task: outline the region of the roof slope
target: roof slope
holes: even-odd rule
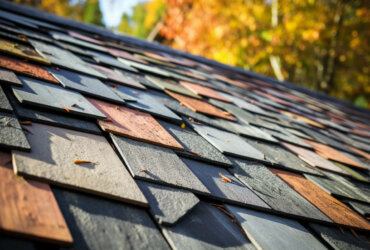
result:
[[[65,247],[76,249],[215,249],[219,248],[274,249],[368,249],[370,226],[370,113],[330,97],[263,76],[169,48],[41,12],[35,9],[0,1],[0,249],[24,248],[28,249]]]

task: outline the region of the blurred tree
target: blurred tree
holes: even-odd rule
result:
[[[165,10],[165,4],[164,0],[155,0],[145,3],[140,3],[136,5],[133,9],[133,14],[130,16],[126,14],[122,15],[122,20],[118,28],[119,31],[141,38],[146,39],[152,30],[155,26],[161,19]]]
[[[72,0],[74,1],[66,0],[14,0],[14,2],[30,5],[38,8],[43,11],[49,12],[57,15],[66,17],[96,25],[103,26],[103,24],[101,20],[102,16],[99,6],[98,0]]]
[[[252,1],[244,0],[166,0],[167,4],[164,21],[160,34],[165,37],[167,44],[173,47],[233,65],[280,78],[354,102],[364,104],[370,107],[369,63],[370,17],[369,1],[363,0],[256,0]]]

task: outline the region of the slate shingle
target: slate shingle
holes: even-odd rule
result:
[[[14,169],[17,174],[49,183],[99,195],[131,203],[142,206],[147,206],[147,201],[123,164],[110,145],[104,137],[51,126],[33,123],[28,129],[31,133],[28,134],[28,139],[33,150],[28,153],[12,150]],[[80,163],[77,161],[88,161]]]
[[[14,94],[18,100],[20,102],[25,105],[31,105],[35,107],[47,108],[52,110],[89,117],[96,118],[105,118],[105,115],[103,114],[96,108],[83,96],[77,92],[65,89],[59,86],[34,79],[26,77],[20,77],[23,84],[23,87],[13,86],[12,89]]]

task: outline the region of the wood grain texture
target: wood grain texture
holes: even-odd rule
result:
[[[7,69],[27,76],[36,78],[51,82],[55,84],[59,84],[59,82],[46,70],[39,66],[25,62],[21,60],[16,59],[7,57],[2,55],[0,55],[0,67],[6,68]]]
[[[300,175],[280,170],[274,169],[269,169],[281,178],[295,190],[319,209],[331,219],[335,223],[340,225],[362,230],[370,231],[370,224],[364,219],[358,215],[342,203],[328,194],[323,190],[311,182]]]
[[[34,123],[27,129],[33,134],[28,134],[28,138],[30,142],[32,149],[31,153],[25,153],[17,151],[12,151],[14,168],[17,174],[45,181],[45,182],[91,193],[141,206],[147,206],[147,201],[123,164],[106,139],[101,136],[45,125]],[[75,160],[90,161],[85,163],[76,163]]]
[[[192,91],[196,94],[207,97],[223,101],[228,102],[232,102],[231,100],[221,95],[217,92],[210,88],[202,86],[201,85],[188,82],[181,81],[180,84],[185,87]]]
[[[32,239],[37,240],[69,245],[73,240],[68,228],[52,192],[49,185],[35,181],[27,180],[16,176],[13,172],[11,164],[11,154],[0,152],[0,231]]]
[[[200,100],[182,95],[170,91],[166,91],[166,93],[177,100],[181,103],[189,108],[195,112],[197,112],[217,117],[233,121],[237,121],[235,118],[227,114],[226,113],[226,112],[222,110],[217,108],[211,104],[205,101]]]
[[[149,114],[128,108],[111,104],[106,102],[90,98],[88,98],[89,101],[111,120],[99,120],[99,124],[104,131],[134,139],[162,146],[179,150],[183,150],[183,147]]]

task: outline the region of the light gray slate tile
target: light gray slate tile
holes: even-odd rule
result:
[[[229,159],[202,137],[197,134],[191,130],[186,128],[181,128],[180,126],[162,121],[159,121],[162,126],[184,147],[184,151],[177,151],[177,154],[203,161],[207,162],[221,166],[228,167],[232,167],[232,163],[228,160]]]
[[[2,86],[0,86],[0,111],[11,113],[13,112],[13,109],[9,102],[7,97],[4,92]]]
[[[47,108],[60,111],[67,113],[79,115],[88,117],[97,118],[106,118],[104,114],[103,114],[90,103],[85,97],[78,93],[70,90],[68,90],[54,84],[44,82],[34,79],[26,77],[20,77],[24,87],[12,87],[13,93],[22,104],[27,104],[39,107]],[[75,106],[71,107],[73,103]],[[68,111],[65,109],[66,107]]]
[[[197,132],[205,139],[218,149],[221,153],[227,154],[238,157],[254,159],[260,160],[264,160],[264,154],[254,148],[245,141],[240,137],[234,134],[217,129],[207,126],[191,123],[196,132]]]
[[[354,201],[348,201],[349,205],[357,212],[363,216],[366,217],[370,217],[370,205],[368,204],[358,202]]]
[[[312,167],[292,153],[286,149],[279,145],[254,140],[245,138],[248,144],[252,145],[255,148],[262,152],[265,156],[265,160],[274,166],[275,165],[292,170],[296,172],[300,172],[309,173],[317,175],[323,175],[318,170]]]
[[[370,203],[370,197],[368,197],[364,194],[362,193],[360,189],[357,188],[351,184],[347,184],[339,181],[340,180],[334,180],[322,177],[313,176],[305,173],[305,177],[320,187],[329,194],[335,196],[339,198],[346,198],[354,200],[366,202]],[[344,177],[338,176],[339,178],[343,178]],[[325,172],[327,173],[325,174],[331,174],[329,173]]]
[[[222,92],[218,92],[218,93],[227,98],[233,101],[233,103],[237,105],[239,107],[253,113],[262,115],[269,116],[269,114],[265,111],[256,105],[253,104],[243,100],[239,98]]]
[[[163,103],[160,102],[148,91],[139,90],[124,86],[119,85],[116,89],[116,91],[120,96],[120,93],[136,99],[136,102],[127,103],[127,106],[141,110],[149,113],[155,116],[173,121],[178,123],[182,123],[182,119],[172,111],[166,107]]]
[[[32,39],[28,39],[32,45],[41,56],[48,60],[53,64],[83,73],[104,79],[107,79],[104,75],[92,68],[86,63],[72,53],[67,50],[48,44]]]
[[[234,223],[232,223],[229,217],[217,208],[208,204],[201,202],[183,219],[173,226],[161,226],[162,232],[172,248],[176,250],[189,249],[197,249],[201,250],[212,249],[225,249],[229,250],[238,249],[255,249],[251,243],[243,234],[238,226]]]
[[[127,166],[133,177],[137,179],[141,179],[161,184],[187,189],[197,193],[206,194],[210,193],[206,187],[202,183],[171,149],[165,148],[158,146],[110,134],[114,144]]]
[[[101,134],[102,132],[95,121],[86,120],[73,117],[53,112],[47,112],[39,109],[26,106],[20,104],[13,94],[12,92],[7,92],[11,105],[14,107],[14,111],[18,118],[22,120],[30,121],[56,126],[75,130],[85,132],[96,134]]]
[[[47,70],[60,82],[63,87],[74,90],[87,95],[111,102],[122,104],[124,103],[124,100],[115,94],[111,88],[106,85],[98,79],[94,77],[69,71],[68,70],[60,69],[48,68]]]
[[[101,64],[110,66],[134,72],[139,72],[134,68],[129,66],[121,62],[114,57],[108,54],[104,53],[89,51],[88,51],[93,57],[95,61]]]
[[[29,153],[14,151],[12,152],[14,169],[17,174],[44,181],[45,182],[91,193],[118,200],[143,206],[147,206],[147,201],[137,185],[123,164],[106,139],[101,136],[55,127],[34,123],[27,128],[31,133],[28,134],[28,139],[33,150]],[[82,164],[76,161],[90,161]]]
[[[16,74],[12,71],[5,69],[0,68],[0,84],[5,85],[16,85],[21,86],[22,84],[20,80],[18,78]]]
[[[232,122],[226,120],[220,119],[216,121],[222,126],[228,128],[227,130],[242,136],[253,138],[274,143],[275,143],[279,142],[274,137],[267,133],[254,126],[247,124]]]
[[[258,249],[275,249],[288,250],[290,249],[294,250],[298,249],[303,250],[305,249],[310,250],[326,249],[326,247],[319,242],[312,234],[299,223],[293,220],[277,216],[235,206],[227,205],[227,209],[233,214],[238,222],[239,222],[249,238]]]
[[[226,170],[221,168],[204,163],[193,160],[182,158],[182,160],[210,191],[213,198],[244,206],[254,207],[258,207],[267,210],[271,208],[254,193]],[[231,182],[225,181],[225,177],[232,181]]]
[[[159,68],[155,66],[149,65],[144,64],[128,60],[122,58],[118,58],[119,61],[123,63],[132,68],[134,68],[140,70],[141,73],[143,71],[159,75],[166,77],[170,77],[170,74],[166,71]]]
[[[25,135],[16,117],[12,114],[11,114],[0,112],[0,148],[7,149],[16,149],[20,150],[29,151],[31,148]]]
[[[229,158],[233,161],[234,168],[229,170],[243,183],[248,187],[270,206],[274,210],[284,214],[300,218],[305,218],[313,220],[328,222],[333,222],[314,206],[290,187],[283,181],[262,164],[234,158]]]
[[[200,201],[194,194],[189,191],[184,190],[175,188],[168,187],[161,185],[156,184],[138,180],[136,182],[147,199],[149,203],[150,211],[156,219],[159,224],[173,225],[180,219],[187,215],[188,212],[194,208]]]
[[[170,249],[165,240],[145,210],[131,205],[105,200],[100,198],[53,187],[52,189],[56,199],[74,240],[73,249]]]
[[[276,139],[280,140],[296,145],[307,148],[312,149],[312,146],[302,140],[298,137],[288,132],[284,131],[277,131],[264,128],[260,128],[264,131],[275,137]]]
[[[59,41],[62,41],[67,42],[73,44],[77,46],[104,52],[107,50],[103,47],[89,42],[81,40],[60,32],[56,32],[52,31],[48,33],[55,39]]]
[[[369,249],[369,238],[365,236],[359,235],[359,238],[356,238],[353,233],[348,230],[344,229],[341,230],[337,227],[330,227],[322,225],[310,223],[310,227],[328,243],[333,249],[338,250],[362,250]]]

